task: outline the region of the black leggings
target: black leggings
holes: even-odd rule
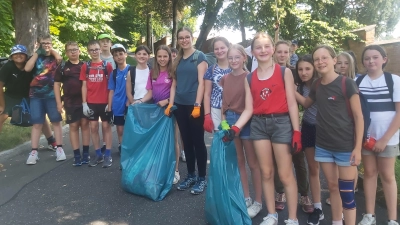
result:
[[[178,107],[174,112],[179,128],[182,137],[186,159],[188,174],[195,174],[195,169],[196,161],[197,159],[198,177],[206,177],[207,155],[207,151],[204,140],[204,130],[203,126],[204,118],[204,110],[201,106],[201,112],[200,117],[194,119],[191,115],[194,105],[182,105],[174,103]]]

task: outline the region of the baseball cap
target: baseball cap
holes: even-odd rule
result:
[[[22,45],[16,44],[18,45],[14,45],[11,49],[11,53],[10,56],[14,55],[15,54],[20,53],[24,54],[28,56],[27,50],[25,46],[23,45]]]
[[[127,52],[125,47],[121,44],[114,44],[111,48],[111,52],[112,52],[117,49],[121,49],[125,52]]]
[[[107,34],[103,33],[105,34],[100,34],[97,39],[99,40],[107,38],[111,40],[112,40],[111,36],[108,34]]]
[[[296,40],[292,40],[292,44],[298,45],[298,41]]]

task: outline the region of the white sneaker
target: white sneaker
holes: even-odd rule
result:
[[[267,215],[269,216],[263,218],[263,222],[259,225],[278,225],[278,219],[271,215]]]
[[[248,207],[252,206],[252,200],[250,197],[245,199],[246,207],[246,208],[250,208]]]
[[[363,218],[358,224],[359,225],[376,225],[376,218],[371,214],[365,214],[364,213]]]
[[[29,156],[26,162],[27,165],[35,165],[37,161],[38,160],[39,160],[37,151],[35,150],[33,150],[29,155]]]
[[[399,225],[399,223],[393,220],[390,220],[388,223],[388,225]]]
[[[284,224],[293,225],[299,225],[299,224],[298,220],[293,220],[289,219],[284,221],[286,223]]]
[[[247,211],[250,217],[250,218],[254,218],[261,210],[262,209],[262,205],[259,203],[255,201],[254,202],[250,207],[248,207]]]
[[[174,184],[178,183],[180,179],[180,175],[178,171],[175,171],[175,173],[173,183]]]
[[[58,146],[56,153],[56,161],[62,161],[66,160],[66,156],[63,150],[63,148],[59,147]]]
[[[180,155],[183,162],[186,162],[186,158],[185,155],[184,150],[181,150],[181,154]]]

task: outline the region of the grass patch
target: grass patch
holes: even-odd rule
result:
[[[13,148],[18,145],[30,140],[31,131],[31,127],[22,127],[14,126],[10,124],[10,119],[7,119],[3,125],[3,128],[1,133],[0,134],[0,151],[2,151],[7,150]]]

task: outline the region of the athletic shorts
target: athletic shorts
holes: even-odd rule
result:
[[[351,166],[351,164],[350,160],[352,152],[340,152],[328,150],[315,146],[315,161],[319,162],[323,162],[334,163],[338,166]]]
[[[241,114],[236,113],[230,110],[227,110],[225,113],[225,117],[227,121],[230,126],[234,125],[240,117]],[[241,130],[239,136],[242,139],[250,139],[250,122],[251,124],[250,120]]]
[[[303,121],[302,123],[301,130],[302,135],[301,138],[303,150],[305,148],[315,147],[316,137],[316,126]]]
[[[62,119],[61,114],[58,112],[57,108],[57,104],[55,98],[48,98],[44,99],[36,98],[30,98],[31,120],[32,124],[44,124],[46,113],[51,123],[52,122],[58,122],[62,121]]]
[[[215,108],[211,108],[211,118],[213,122],[214,128],[214,130],[219,130],[218,128],[221,123],[221,109]]]
[[[100,116],[101,121],[104,122],[108,122],[109,120],[109,116],[106,114],[105,109],[107,105],[108,104],[96,104],[88,103],[88,106],[91,111],[90,117],[88,117],[89,121],[98,121]]]
[[[114,116],[114,119],[113,124],[117,126],[124,126],[125,122],[125,116]]]
[[[384,151],[377,153],[379,152],[375,152],[364,149],[362,149],[362,155],[374,155],[378,157],[382,157],[389,158],[395,157],[400,155],[399,148],[399,146],[397,145],[387,145]]]
[[[250,139],[257,140],[269,140],[273,143],[292,144],[292,133],[293,133],[291,121],[289,115],[285,115],[273,116],[261,115],[253,115],[251,122],[251,126]]]
[[[83,113],[83,107],[81,106],[77,106],[73,107],[73,106],[71,107],[64,107],[65,111],[66,119],[66,124],[69,124],[74,123],[81,120],[82,118],[86,118]]]

